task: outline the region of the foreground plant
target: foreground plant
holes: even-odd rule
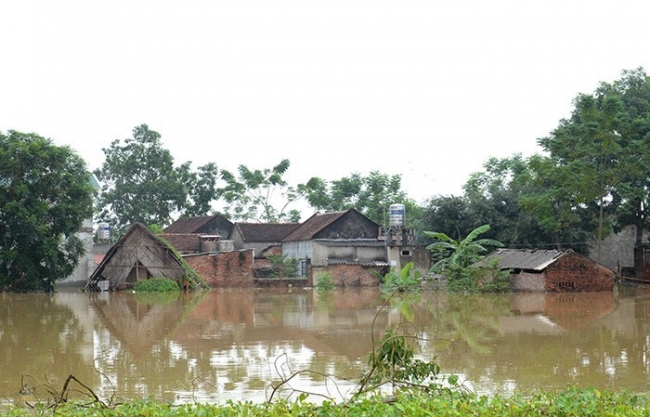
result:
[[[381,287],[382,291],[389,292],[398,291],[400,292],[412,290],[417,290],[421,288],[421,275],[419,271],[414,270],[414,262],[409,262],[400,269],[392,268],[390,272],[383,277]]]
[[[509,396],[481,396],[474,394],[452,392],[442,396],[432,396],[422,392],[411,391],[399,394],[387,401],[379,396],[363,397],[349,403],[338,403],[327,400],[321,403],[310,402],[305,398],[292,402],[281,400],[271,403],[255,404],[247,401],[233,402],[229,401],[223,404],[188,404],[176,405],[143,401],[130,402],[110,407],[103,407],[99,403],[89,404],[65,403],[56,410],[56,415],[62,417],[85,416],[126,417],[155,416],[166,417],[189,416],[240,416],[259,417],[300,416],[398,416],[513,417],[517,416],[536,417],[564,416],[583,417],[620,416],[633,417],[648,416],[650,403],[647,395],[601,391],[591,388],[583,389],[572,388],[559,392],[544,392],[526,396],[516,394]],[[7,410],[4,415],[11,417],[34,416],[34,410],[14,407]],[[54,415],[52,411],[38,410],[40,415]]]

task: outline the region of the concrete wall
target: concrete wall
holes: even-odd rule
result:
[[[544,274],[539,274],[522,272],[518,274],[512,274],[510,278],[511,280],[510,284],[513,291],[532,292],[545,292],[544,282],[545,278]]]
[[[384,247],[344,246],[333,246],[321,245],[316,240],[313,244],[313,251],[311,261],[313,266],[327,266],[327,259],[357,259],[369,261],[386,261],[386,252]]]
[[[626,227],[620,232],[606,237],[601,244],[601,259],[598,261],[598,245],[596,240],[590,243],[589,259],[590,258],[612,270],[619,272],[619,268],[634,268],[634,249],[636,238],[636,227],[632,225]],[[643,242],[648,243],[648,232],[644,232],[643,237]]]
[[[184,258],[191,267],[213,288],[226,287],[247,287],[253,285],[253,250],[238,251],[214,254],[209,254],[189,255]]]
[[[284,242],[282,245],[282,252],[283,256],[287,256],[288,258],[299,259],[312,259],[312,265],[314,261],[313,258],[313,246],[312,241],[296,241],[292,242]]]
[[[81,287],[85,286],[90,275],[94,272],[95,266],[93,255],[93,226],[92,219],[86,219],[83,223],[81,231],[76,235],[84,242],[85,254],[80,259],[78,265],[70,276],[63,280],[57,282],[57,286],[68,287]]]

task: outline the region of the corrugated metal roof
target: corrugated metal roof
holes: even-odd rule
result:
[[[511,249],[499,249],[494,252],[483,259],[480,264],[484,265],[489,263],[495,259],[499,259],[499,267],[502,269],[514,269],[529,270],[541,272],[561,257],[572,251],[569,250],[533,250]]]

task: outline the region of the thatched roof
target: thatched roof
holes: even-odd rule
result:
[[[109,289],[116,289],[134,284],[136,279],[143,279],[151,277],[165,277],[180,282],[185,274],[185,269],[180,258],[176,254],[174,250],[148,230],[143,224],[136,223],[124,234],[116,244],[111,247],[101,263],[90,277],[86,289],[98,289],[97,282],[103,280],[109,280]]]

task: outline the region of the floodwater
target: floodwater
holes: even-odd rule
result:
[[[337,397],[349,391],[365,369],[372,342],[385,329],[403,325],[423,338],[418,342],[419,355],[426,360],[436,356],[444,374],[456,373],[468,388],[480,393],[532,392],[539,389],[554,390],[574,386],[616,390],[647,391],[650,387],[650,288],[623,288],[604,293],[468,295],[426,292],[388,299],[376,288],[349,288],[322,294],[310,289],[252,289],[218,290],[197,294],[151,295],[112,293],[0,294],[0,403],[48,400],[48,391],[59,391],[70,374],[103,399],[149,398],[169,402],[223,402],[230,400],[264,401],[271,393],[270,385],[299,371],[284,387]],[[72,382],[71,386],[86,392],[86,388]]]

